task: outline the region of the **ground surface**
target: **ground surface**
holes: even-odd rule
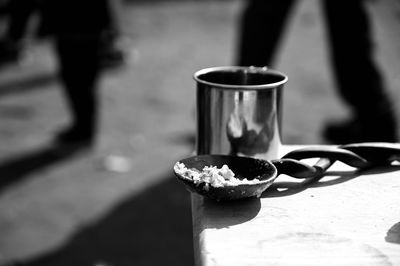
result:
[[[236,0],[224,1],[134,1],[124,4],[121,20],[126,41],[122,44],[130,53],[130,61],[126,67],[105,73],[100,83],[101,121],[97,142],[93,150],[70,154],[61,152],[48,144],[55,132],[68,123],[68,114],[60,86],[55,75],[57,67],[49,42],[32,43],[25,60],[20,64],[1,69],[0,82],[0,265],[15,262],[24,262],[28,265],[116,265],[192,265],[191,222],[189,195],[173,177],[172,166],[176,160],[189,155],[193,151],[195,86],[191,74],[204,67],[233,64],[237,20],[243,2]],[[277,68],[287,74],[290,80],[285,89],[283,135],[285,144],[305,144],[324,143],[319,133],[326,120],[346,116],[346,110],[335,93],[328,60],[323,21],[320,16],[318,1],[300,1],[281,46]],[[387,81],[387,87],[400,111],[400,89],[400,6],[394,1],[368,1],[373,18],[377,45],[376,57]]]

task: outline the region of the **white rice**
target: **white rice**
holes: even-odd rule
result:
[[[224,165],[220,168],[213,166],[206,166],[200,171],[196,169],[188,169],[182,162],[177,162],[174,167],[174,171],[181,176],[185,178],[194,182],[195,184],[206,183],[206,189],[210,185],[214,187],[234,186],[244,184],[255,184],[260,183],[259,179],[248,180],[247,178],[241,179],[235,178],[235,173],[226,165]]]

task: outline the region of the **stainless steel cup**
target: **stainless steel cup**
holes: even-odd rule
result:
[[[279,149],[282,143],[281,125],[282,115],[282,89],[288,79],[286,75],[277,71],[259,67],[246,67],[225,66],[202,69],[196,72],[194,78],[197,84],[197,125],[196,148],[197,154],[226,154],[242,156],[248,156],[270,160],[278,158]]]

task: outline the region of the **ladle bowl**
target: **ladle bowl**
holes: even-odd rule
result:
[[[249,180],[257,179],[260,181],[250,184],[226,185],[222,187],[215,187],[205,183],[204,182],[196,184],[193,180],[180,174],[174,169],[176,177],[185,185],[188,190],[218,201],[234,200],[252,197],[259,197],[275,180],[278,174],[277,168],[269,161],[248,157],[244,157],[224,155],[199,155],[180,160],[178,163],[182,163],[189,169],[195,169],[201,172],[205,166],[215,166],[219,168],[226,164],[234,173],[236,178],[242,180],[245,178]]]

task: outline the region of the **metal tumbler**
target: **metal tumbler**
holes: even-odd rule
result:
[[[282,143],[282,90],[288,79],[286,75],[280,72],[262,67],[248,67],[225,66],[202,69],[196,72],[194,78],[197,84],[197,125],[196,148],[197,154],[225,154],[241,156],[247,156],[270,160],[278,158],[279,150]]]

